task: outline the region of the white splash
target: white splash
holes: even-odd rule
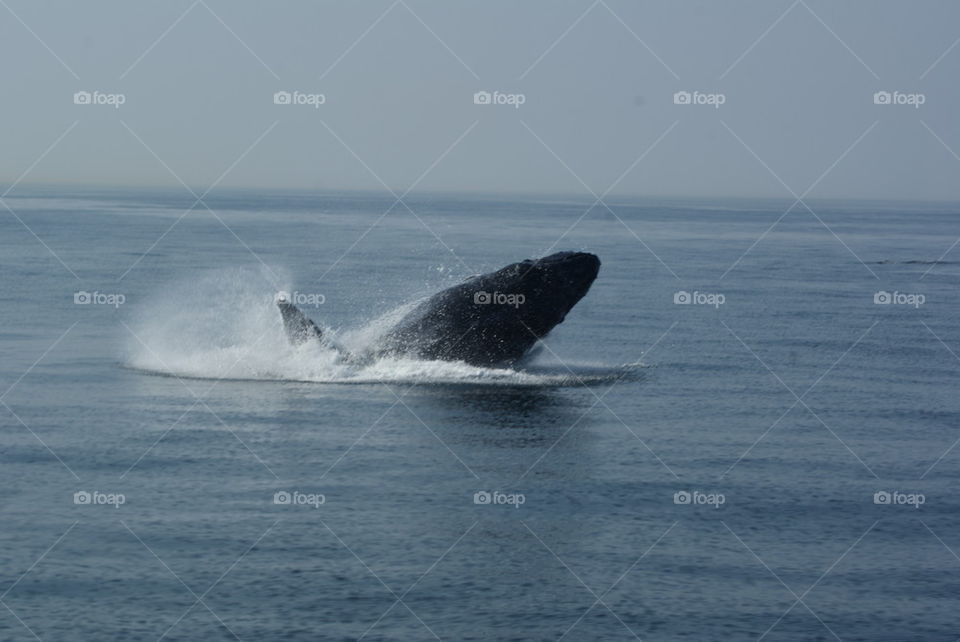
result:
[[[412,358],[384,357],[362,364],[343,363],[338,352],[312,341],[294,347],[286,338],[279,312],[274,305],[276,289],[263,273],[246,268],[213,272],[193,282],[173,284],[144,304],[136,320],[128,325],[133,335],[127,346],[126,364],[133,369],[182,377],[332,383],[451,383],[550,386],[574,385],[616,378],[639,363],[617,368],[589,366],[579,374],[559,364],[521,369],[475,367],[462,362],[417,360]],[[363,354],[414,305],[415,301],[333,335],[333,341],[355,354]],[[289,284],[289,274],[282,279]]]

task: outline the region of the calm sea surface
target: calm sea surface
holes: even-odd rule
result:
[[[960,578],[960,392],[960,247],[944,255],[960,235],[960,206],[811,201],[815,215],[786,201],[610,201],[610,210],[577,200],[451,196],[409,197],[407,208],[379,195],[221,192],[189,211],[194,199],[166,192],[18,189],[0,215],[0,598],[0,639],[88,640],[483,640],[751,640],[956,640]],[[280,289],[314,298],[303,309],[348,344],[364,345],[417,299],[480,272],[563,248],[595,252],[604,262],[597,283],[520,372],[394,359],[362,367],[337,365],[327,353],[287,347],[271,297]]]

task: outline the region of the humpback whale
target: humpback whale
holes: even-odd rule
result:
[[[568,251],[510,264],[494,272],[475,276],[426,298],[411,310],[372,347],[369,356],[393,355],[435,360],[461,361],[478,366],[509,365],[524,357],[537,341],[547,335],[585,295],[598,274],[601,261],[594,254]],[[329,343],[321,329],[284,296],[276,300],[288,339],[295,345],[314,340]],[[343,353],[344,359],[351,361],[363,357]]]

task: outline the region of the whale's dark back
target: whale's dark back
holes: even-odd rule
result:
[[[600,261],[593,253],[562,252],[545,257],[512,264],[494,272],[478,276],[440,292],[421,303],[403,318],[383,339],[380,345],[381,352],[412,355],[419,358],[441,360],[460,360],[479,366],[507,364],[523,357],[536,342],[561,322],[572,307],[586,294],[599,271]]]

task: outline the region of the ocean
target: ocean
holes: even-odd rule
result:
[[[959,206],[950,204],[831,201],[736,200],[609,198],[606,206],[574,197],[435,194],[396,199],[384,194],[218,190],[200,202],[177,191],[18,187],[0,211],[0,482],[0,640],[251,640],[954,640],[960,637],[960,506],[957,495],[960,429]],[[272,300],[279,290],[297,295],[304,311],[346,345],[365,346],[423,296],[511,262],[568,249],[597,253],[603,264],[592,289],[524,367],[511,369],[397,359],[345,366],[314,346],[290,347]]]

